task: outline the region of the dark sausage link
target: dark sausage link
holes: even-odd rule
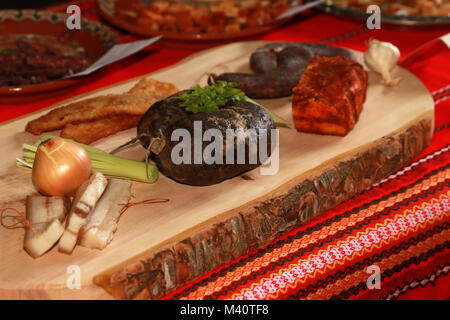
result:
[[[253,72],[256,73],[267,73],[276,71],[277,67],[277,53],[273,51],[266,51],[262,52],[255,52],[251,55],[250,60],[250,66]]]
[[[311,51],[303,47],[286,47],[280,51],[277,55],[277,64],[279,68],[284,69],[291,69],[295,68],[298,69],[305,69],[310,60],[314,57]]]
[[[212,74],[208,80],[209,85],[219,80],[239,83],[239,87],[249,98],[276,98],[288,96],[292,95],[292,90],[297,84],[301,76],[312,58],[317,55],[330,57],[335,56],[343,56],[347,58],[354,58],[351,52],[341,48],[333,47],[323,44],[318,44],[287,42],[270,43],[257,49],[250,57],[250,66],[254,74],[242,73],[225,73],[217,76]]]
[[[304,69],[295,71],[289,70],[282,70],[275,73],[257,74],[233,73],[225,73],[217,76],[212,74],[207,83],[211,84],[220,81],[234,82],[238,84],[240,90],[242,90],[248,97],[260,99],[269,98],[278,98],[291,95],[292,89],[298,82],[301,75],[304,71]]]

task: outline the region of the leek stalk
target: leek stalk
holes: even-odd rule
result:
[[[84,148],[90,157],[93,173],[99,172],[109,177],[120,178],[149,183],[154,183],[158,178],[158,168],[153,165],[112,155],[101,150],[93,147],[76,142],[70,139],[67,139],[50,135],[46,135],[41,138],[33,145],[27,144],[23,144],[23,159],[16,159],[16,165],[20,168],[31,169],[34,162],[36,152],[39,144],[52,138],[64,139],[65,140],[76,144]]]

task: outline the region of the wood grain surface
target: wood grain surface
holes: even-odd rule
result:
[[[426,88],[417,78],[400,67],[394,72],[403,80],[394,88],[386,88],[378,75],[369,73],[369,85],[366,102],[359,121],[346,137],[326,136],[301,133],[285,128],[280,129],[279,169],[276,175],[260,175],[260,168],[213,186],[197,187],[179,184],[163,176],[154,184],[133,183],[134,202],[152,198],[169,198],[170,202],[132,207],[121,218],[113,241],[102,251],[76,247],[72,255],[60,254],[55,247],[41,258],[33,259],[23,250],[24,230],[0,228],[0,298],[64,299],[157,298],[202,275],[248,252],[261,248],[280,236],[366,188],[402,167],[427,146],[431,138],[434,125],[434,103]],[[192,56],[173,66],[149,75],[159,80],[172,82],[182,90],[198,83],[205,84],[208,72],[249,71],[248,59],[251,52],[265,43],[261,42],[242,42],[211,49]],[[0,126],[0,208],[13,207],[23,212],[25,196],[36,193],[32,185],[30,173],[15,167],[15,158],[20,156],[22,143],[34,143],[37,137],[23,131],[27,122],[49,109],[5,123]],[[258,101],[287,120],[293,129],[290,98]],[[135,135],[135,130],[127,130],[92,144],[108,152]],[[125,92],[139,80],[134,79],[70,100],[74,101],[101,94]],[[80,267],[81,289],[68,289],[67,282],[71,276],[67,268],[74,265]],[[128,157],[142,160],[144,151],[136,148],[122,153]]]

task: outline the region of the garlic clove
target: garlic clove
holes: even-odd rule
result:
[[[395,86],[400,80],[400,78],[392,79],[391,73],[398,61],[400,56],[400,52],[398,48],[394,45],[392,43],[380,41],[375,39],[370,39],[368,48],[364,54],[364,61],[370,70],[377,72],[381,75],[385,83],[390,86]]]

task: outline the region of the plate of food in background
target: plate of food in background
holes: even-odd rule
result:
[[[302,0],[269,0],[265,1],[245,0],[199,0],[179,1],[173,0],[169,1],[149,0],[98,0],[99,13],[110,23],[134,34],[149,37],[160,35],[164,37],[157,44],[171,47],[184,48],[204,48],[261,34],[273,29],[288,21],[292,16],[285,18],[278,18],[285,12],[301,4]]]
[[[411,27],[416,26],[435,26],[450,25],[450,1],[446,0],[375,0],[368,1],[363,0],[326,0],[325,4],[318,8],[327,12],[352,18],[365,19],[370,15],[366,13],[367,7],[371,5],[379,5],[381,13],[381,21],[390,25]]]
[[[117,40],[111,29],[97,22],[81,18],[81,30],[69,30],[66,25],[68,15],[60,13],[30,10],[2,10],[0,14],[0,103],[12,103],[30,101],[42,97],[57,94],[62,90],[84,81],[82,77],[65,78],[86,69],[116,44]]]

